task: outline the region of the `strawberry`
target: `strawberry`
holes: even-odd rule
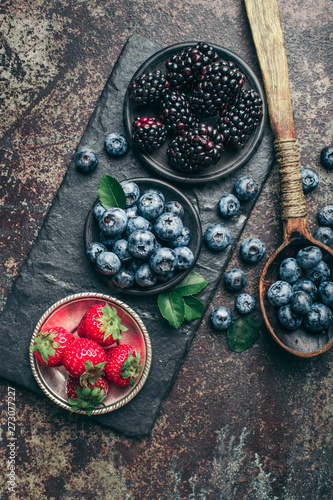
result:
[[[71,406],[71,411],[84,410],[89,417],[95,408],[100,405],[105,406],[103,402],[108,392],[109,387],[105,378],[103,377],[88,379],[86,385],[80,383],[80,379],[69,376],[67,383],[67,392],[68,402]]]
[[[138,352],[128,344],[123,344],[112,347],[106,351],[106,364],[104,368],[106,379],[117,385],[122,386],[130,385],[132,387],[136,378],[138,377],[141,367],[140,351]]]
[[[30,348],[35,355],[40,364],[47,366],[58,366],[62,364],[63,355],[66,347],[73,343],[75,339],[73,335],[64,328],[59,326],[53,326],[44,331],[39,331],[34,340],[34,344]]]
[[[96,304],[90,307],[86,312],[80,322],[77,331],[79,337],[93,340],[102,346],[108,346],[114,343],[116,340],[121,339],[121,331],[126,331],[129,329],[122,324],[115,308],[106,303],[107,304]]]
[[[89,339],[77,338],[73,343],[66,348],[63,357],[63,364],[69,374],[76,378],[80,378],[82,384],[90,377],[99,377],[102,373],[106,359],[106,354],[102,347],[95,342]]]

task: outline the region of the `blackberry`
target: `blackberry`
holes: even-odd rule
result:
[[[196,114],[202,117],[214,116],[218,112],[224,109],[226,105],[233,101],[239,93],[245,82],[246,77],[235,65],[232,61],[221,60],[210,64],[202,69],[197,88],[194,90],[190,99],[191,105]]]
[[[203,42],[198,42],[196,45],[186,48],[171,57],[166,61],[165,66],[168,72],[168,77],[173,88],[178,89],[187,89],[197,83],[197,79],[200,74],[203,67],[218,60],[219,56],[212,46]]]
[[[160,120],[166,127],[168,132],[172,134],[177,134],[194,127],[197,121],[190,107],[190,104],[185,94],[178,91],[172,91],[165,96],[161,103],[159,115]]]
[[[172,166],[177,170],[182,172],[191,173],[199,171],[204,168],[209,167],[217,163],[223,150],[223,136],[211,125],[200,123],[198,127],[180,135],[170,142],[167,151],[167,155]]]
[[[138,105],[153,104],[160,102],[160,101],[168,91],[170,84],[165,74],[158,70],[143,74],[134,79],[129,86],[129,99],[134,103]]]
[[[258,94],[253,90],[242,90],[237,97],[234,103],[229,105],[221,114],[216,125],[221,134],[225,137],[225,145],[231,147],[242,147],[252,133],[259,124],[262,117],[262,101]]]
[[[133,144],[141,151],[146,153],[148,152],[152,152],[161,148],[165,141],[167,132],[165,126],[154,117],[137,117],[134,121],[132,127],[132,136]]]

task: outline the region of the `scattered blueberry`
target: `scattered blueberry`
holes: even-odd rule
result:
[[[302,316],[294,312],[290,304],[286,304],[279,308],[278,313],[278,318],[281,325],[286,329],[291,331],[296,329],[301,325],[302,321]]]
[[[152,227],[150,222],[148,220],[141,216],[137,216],[129,219],[128,222],[127,226],[126,231],[127,236],[138,230],[147,231],[151,231]]]
[[[242,259],[246,263],[251,264],[255,264],[260,261],[263,257],[265,253],[265,245],[260,239],[251,237],[246,239],[241,243],[240,248],[240,255]]]
[[[185,226],[184,226],[181,234],[176,238],[170,241],[170,245],[174,248],[185,246],[188,246],[191,240],[191,232],[189,228]]]
[[[137,203],[139,214],[148,220],[152,221],[156,219],[163,213],[164,209],[164,201],[162,197],[156,192],[151,190],[146,192],[142,194]]]
[[[310,312],[305,316],[303,322],[304,326],[308,331],[317,333],[324,332],[329,326],[332,318],[332,314],[330,309],[325,305],[321,303],[314,303],[311,308]]]
[[[248,176],[240,177],[236,182],[234,186],[234,192],[237,198],[241,201],[247,201],[251,200],[255,197],[258,192],[258,185],[255,180]]]
[[[144,287],[150,287],[156,284],[157,280],[157,275],[153,272],[148,263],[144,263],[139,267],[135,273],[135,281],[139,286]]]
[[[110,133],[106,138],[104,142],[104,145],[107,152],[110,156],[117,157],[122,156],[127,153],[128,148],[128,144],[127,139],[123,134],[119,133]]]
[[[247,278],[245,274],[242,270],[238,269],[231,269],[225,274],[224,278],[224,282],[225,288],[229,291],[240,291],[247,283]]]
[[[313,235],[315,239],[324,244],[328,246],[332,246],[333,244],[333,230],[329,227],[321,226],[315,231],[314,235]]]
[[[231,239],[231,234],[229,229],[221,224],[217,223],[209,226],[206,230],[204,236],[204,240],[209,249],[215,251],[222,251],[226,249],[230,245]]]
[[[128,248],[128,240],[124,239],[119,239],[113,244],[112,248],[112,252],[116,254],[119,258],[122,263],[126,263],[132,260],[133,256],[129,253]]]
[[[130,234],[128,241],[128,250],[133,257],[140,259],[148,259],[151,255],[155,249],[156,239],[153,233],[149,231],[145,231],[137,230]]]
[[[137,217],[139,215],[138,210],[138,208],[135,204],[134,206],[127,208],[125,208],[125,212],[129,220],[130,219],[134,217]]]
[[[123,181],[120,183],[124,191],[126,198],[126,208],[132,207],[138,200],[140,196],[140,190],[138,186],[135,182],[131,181]]]
[[[182,218],[184,214],[184,209],[182,205],[177,201],[169,201],[169,202],[165,204],[164,211],[167,212],[171,212],[177,215]]]
[[[155,250],[153,254],[151,255],[149,264],[153,272],[157,274],[165,274],[171,272],[175,269],[176,261],[176,256],[175,252],[171,249],[166,247],[162,247],[156,250]]]
[[[280,307],[289,303],[291,296],[293,292],[292,287],[287,281],[278,280],[272,284],[269,288],[267,292],[267,297],[271,305],[276,307]]]
[[[302,168],[301,171],[302,182],[303,192],[306,194],[311,192],[317,187],[319,183],[319,179],[318,175],[314,170],[307,168]]]
[[[105,209],[99,201],[94,207],[93,210],[93,215],[98,222],[104,213],[105,211]]]
[[[182,219],[178,216],[172,213],[164,213],[159,216],[154,225],[154,229],[156,234],[161,240],[166,241],[172,241],[181,235],[184,226],[183,225]]]
[[[192,253],[191,249],[186,246],[181,246],[183,247],[178,247],[174,249],[174,252],[176,256],[176,262],[175,269],[180,270],[185,270],[189,268],[193,264],[194,258],[193,251]]]
[[[295,291],[292,295],[290,300],[290,304],[294,312],[301,315],[306,315],[310,311],[312,304],[312,300],[310,296],[306,292],[299,290],[301,291]]]
[[[135,280],[134,279],[134,272],[128,268],[124,267],[120,269],[120,270],[117,274],[113,276],[112,281],[115,285],[121,288],[128,288],[134,285]]]
[[[105,275],[110,276],[114,275],[118,273],[121,267],[121,262],[117,255],[112,252],[108,251],[106,252],[102,252],[97,258],[96,264],[97,268],[101,273]]]
[[[333,225],[333,205],[327,205],[320,210],[318,214],[318,221],[320,225],[325,226],[332,227]]]
[[[224,194],[220,199],[218,203],[218,209],[222,217],[228,218],[237,215],[240,207],[240,203],[237,197],[232,194]]]
[[[296,256],[296,260],[299,266],[305,270],[310,269],[317,266],[321,260],[322,258],[322,253],[320,249],[318,247],[314,246],[309,246],[299,250]]]
[[[281,279],[281,280],[286,281],[289,283],[293,283],[297,281],[301,276],[302,272],[302,270],[298,264],[296,259],[291,257],[287,257],[289,258],[284,259],[281,264],[279,268],[279,275]]]
[[[305,292],[311,297],[312,301],[315,301],[317,297],[317,288],[315,284],[310,280],[305,278],[299,278],[292,286],[293,293],[294,292],[299,291],[303,291]]]
[[[86,252],[87,257],[90,262],[95,263],[96,263],[98,255],[99,255],[103,252],[107,251],[107,247],[101,243],[97,242],[93,242],[87,247]]]
[[[92,173],[96,168],[98,163],[98,158],[96,154],[93,150],[87,148],[79,151],[75,154],[75,166],[82,172],[86,174]]]
[[[331,145],[323,148],[320,155],[320,160],[323,166],[329,169],[329,170],[333,170],[333,145]]]
[[[248,294],[244,293],[245,294],[240,294],[236,299],[235,303],[235,307],[238,313],[243,315],[251,313],[254,309],[255,307],[255,301],[254,297]]]
[[[307,271],[307,278],[312,281],[315,285],[319,285],[322,281],[327,281],[330,275],[330,269],[328,265],[323,261],[320,261],[318,265],[314,268],[311,269]]]
[[[122,233],[126,228],[128,221],[127,215],[121,208],[114,207],[105,211],[99,221],[99,225],[100,229],[105,235],[109,237],[113,237],[118,234]]]
[[[214,329],[220,331],[224,331],[228,329],[231,324],[232,320],[232,315],[231,311],[227,308],[220,306],[217,307],[212,310],[210,317],[210,318],[212,325]]]
[[[327,306],[329,307],[333,307],[333,283],[329,281],[324,281],[319,285],[318,290],[319,295],[322,303]]]

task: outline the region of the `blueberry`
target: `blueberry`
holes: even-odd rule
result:
[[[105,211],[100,220],[99,221],[99,226],[101,231],[108,237],[113,237],[123,232],[126,228],[128,221],[127,215],[121,208],[114,207]]]
[[[302,186],[304,194],[312,192],[318,185],[319,183],[319,178],[317,174],[314,170],[307,168],[303,168],[302,170],[301,168]]]
[[[222,217],[228,218],[237,215],[240,207],[240,203],[237,197],[232,194],[224,194],[220,199],[218,203],[218,209]]]
[[[292,287],[287,281],[278,280],[272,284],[269,288],[267,292],[267,298],[271,305],[278,307],[288,304],[292,295]]]
[[[251,264],[255,264],[260,261],[263,257],[265,253],[265,245],[260,239],[251,237],[246,239],[241,243],[240,248],[240,255],[242,259],[246,263]]]
[[[166,273],[160,274],[157,276],[157,278],[159,282],[165,283],[171,280],[174,275],[174,272],[172,271],[168,272],[170,273]]]
[[[281,280],[286,281],[289,283],[293,283],[297,281],[300,277],[302,273],[302,271],[295,258],[289,257],[285,259],[284,259],[280,265],[279,270],[279,275],[281,279]]]
[[[127,139],[123,134],[119,133],[110,133],[106,138],[104,142],[104,145],[107,152],[110,156],[117,157],[122,156],[127,153],[128,148],[128,144]]]
[[[134,279],[134,272],[126,267],[124,267],[120,269],[120,270],[117,274],[113,276],[112,281],[115,285],[121,288],[128,288],[134,285],[135,280]]]
[[[255,197],[258,192],[258,185],[255,180],[248,176],[240,177],[236,182],[234,186],[234,192],[237,198],[241,201],[247,201],[251,200]]]
[[[123,233],[117,234],[112,237],[107,236],[102,230],[100,233],[100,242],[104,245],[109,249],[110,249],[117,240],[121,239]]]
[[[235,303],[235,307],[238,313],[243,315],[251,313],[254,310],[255,306],[255,301],[254,297],[248,294],[244,293],[245,294],[240,294],[236,299]]]
[[[140,196],[140,190],[138,186],[135,182],[131,181],[123,181],[120,183],[124,191],[126,198],[126,208],[132,207],[138,200]]]
[[[219,307],[214,308],[212,312],[211,313],[210,318],[212,325],[215,330],[224,331],[228,329],[231,324],[232,320],[232,314],[230,310],[229,309],[222,306],[217,306]]]
[[[323,166],[329,169],[329,170],[333,170],[333,145],[329,146],[327,146],[322,149],[320,156],[320,160]]]
[[[150,188],[148,189],[143,191],[142,195],[151,194],[157,194],[161,199],[162,197],[163,203],[165,203],[165,199],[164,194],[159,190],[154,188]]]
[[[323,261],[320,261],[318,265],[314,268],[311,269],[307,271],[307,278],[312,281],[315,285],[319,285],[322,281],[327,281],[330,275],[330,269],[328,265]]]
[[[149,263],[152,270],[157,274],[163,274],[171,272],[175,269],[176,261],[176,254],[171,248],[162,247],[154,251],[150,258],[150,262]]]
[[[128,241],[128,250],[133,257],[140,259],[148,259],[151,255],[155,249],[156,239],[154,235],[149,231],[145,231],[137,230],[130,234]]]
[[[134,259],[127,263],[126,266],[127,268],[134,273],[135,273],[140,266],[142,266],[142,260],[140,259]]]
[[[329,307],[333,307],[333,283],[329,281],[324,281],[319,285],[318,290],[321,301],[323,304]]]
[[[184,213],[184,209],[182,205],[177,201],[169,201],[169,202],[165,204],[164,211],[173,213],[177,215],[181,218],[183,217]]]
[[[135,205],[131,206],[133,207],[125,208],[125,212],[128,218],[129,219],[139,216],[138,209],[139,208]]]
[[[230,245],[231,239],[231,234],[229,229],[221,224],[217,223],[209,226],[206,230],[204,236],[204,240],[207,246],[210,250],[217,251],[222,251],[226,249]]]
[[[157,275],[153,272],[148,263],[144,263],[139,267],[135,273],[135,281],[139,286],[144,287],[150,287],[156,284],[157,280]]]
[[[112,248],[112,252],[116,254],[118,256],[122,263],[126,263],[132,260],[133,256],[129,253],[128,248],[128,240],[123,239],[119,239],[113,244]]]
[[[183,230],[183,224],[181,218],[176,215],[172,213],[164,213],[159,216],[154,225],[154,229],[156,234],[161,240],[170,242],[174,240],[180,236]]]
[[[185,246],[188,246],[191,240],[191,232],[189,228],[185,226],[184,225],[182,232],[178,237],[171,241],[170,240],[170,245],[174,248]]]
[[[281,325],[286,329],[291,331],[297,329],[301,324],[303,319],[301,315],[293,311],[290,304],[286,304],[279,308],[278,313],[278,318]]]
[[[314,302],[317,296],[317,288],[316,286],[311,280],[303,278],[299,278],[292,286],[293,293],[294,292],[298,291],[302,291],[306,292],[311,298]]]
[[[185,270],[189,268],[193,263],[194,261],[194,257],[193,253],[189,247],[185,246],[181,246],[183,247],[178,247],[174,249],[174,252],[176,256],[176,262],[175,269],[180,270]]]
[[[137,203],[139,214],[148,220],[154,220],[158,218],[162,214],[164,210],[164,201],[160,195],[154,191],[150,190],[142,194]]]
[[[305,316],[303,322],[304,326],[308,331],[318,333],[322,332],[328,328],[330,324],[332,318],[332,314],[330,309],[325,305],[321,303],[314,303],[311,308],[310,312]]]
[[[321,226],[315,231],[314,235],[313,235],[315,239],[324,244],[328,246],[332,246],[333,244],[333,230],[329,227]]]
[[[118,273],[121,267],[121,262],[117,255],[112,252],[108,251],[100,254],[97,258],[96,264],[97,268],[101,273],[105,275],[110,276],[114,275]]]
[[[75,154],[75,165],[81,172],[86,174],[91,173],[96,169],[98,162],[98,158],[96,154],[93,150],[86,148],[79,151]]]
[[[126,231],[127,236],[138,230],[147,231],[151,231],[152,227],[151,223],[148,220],[141,216],[137,216],[129,219],[128,222],[127,226]]]
[[[224,282],[225,288],[229,291],[238,291],[242,289],[247,283],[247,278],[245,274],[242,270],[236,269],[231,269],[225,274],[224,278]]]
[[[325,226],[332,227],[333,225],[333,205],[327,205],[320,210],[317,217],[318,217],[318,221],[320,225]]]
[[[93,215],[98,222],[104,213],[105,211],[105,209],[99,201],[94,207],[93,210]]]
[[[318,247],[314,246],[309,246],[299,250],[296,256],[296,260],[299,266],[305,270],[310,269],[317,266],[321,260],[322,258],[322,253],[320,249]]]
[[[87,257],[90,262],[95,263],[96,263],[97,257],[103,252],[107,251],[107,247],[104,245],[98,242],[93,242],[87,247],[86,252]]]
[[[290,300],[290,304],[294,312],[301,315],[305,315],[310,311],[312,304],[312,300],[310,296],[305,292],[300,290],[293,292],[293,293]]]

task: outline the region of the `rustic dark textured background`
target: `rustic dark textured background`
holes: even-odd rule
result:
[[[330,500],[332,496],[332,352],[311,360],[298,360],[281,353],[268,337],[263,326],[257,344],[242,354],[231,353],[224,336],[212,333],[207,316],[216,304],[232,305],[233,297],[226,295],[221,284],[191,347],[173,388],[149,437],[139,440],[126,438],[82,417],[68,414],[48,401],[16,387],[16,497],[43,500],[84,498],[93,500],[190,499]],[[237,52],[260,74],[242,0],[209,2],[205,0],[183,1],[90,1],[4,1],[1,5],[1,187],[1,298],[4,305],[14,280],[36,237],[114,64],[129,36],[136,33],[165,45],[195,38],[222,45]],[[320,150],[332,141],[332,3],[328,0],[278,1],[286,43],[295,125],[302,165],[316,168],[321,184],[307,199],[310,227],[315,230],[317,210],[332,201],[333,174],[324,170],[319,163]],[[270,253],[281,241],[276,175],[273,171],[255,206],[241,239],[252,234],[263,239]],[[1,390],[1,456],[8,461],[7,382],[3,379]],[[249,279],[247,290],[257,296],[258,274],[264,262],[254,269],[245,269]],[[7,490],[6,468],[2,479],[2,498],[16,498]],[[229,266],[240,266],[237,246]]]

